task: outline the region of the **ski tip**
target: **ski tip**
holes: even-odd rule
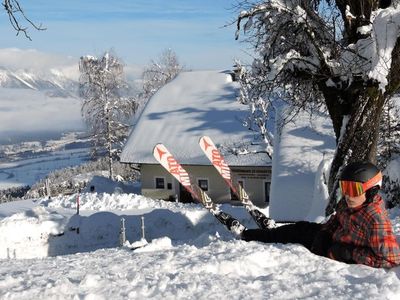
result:
[[[162,143],[158,143],[154,145],[153,149],[153,153],[156,153],[156,149],[160,147],[161,145],[162,147]]]
[[[204,135],[200,137],[199,142],[203,141],[204,140],[211,141],[211,138],[209,136],[205,135]]]
[[[153,149],[153,155],[157,160],[161,159],[164,154],[167,153],[167,149],[166,148],[162,143],[159,143],[155,145]]]
[[[199,140],[199,144],[203,150],[204,149],[207,150],[210,146],[214,148],[215,148],[215,145],[212,140],[209,136],[203,135],[205,136],[202,136]]]

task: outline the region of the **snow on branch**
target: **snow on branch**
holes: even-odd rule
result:
[[[260,70],[256,70],[268,76],[266,80],[272,80],[276,81],[277,77],[282,71],[297,74],[300,72],[305,77],[312,77],[320,74],[320,69],[323,68],[329,69],[328,59],[332,56],[332,48],[335,48],[335,38],[333,32],[313,10],[309,8],[303,8],[297,5],[298,1],[284,1],[272,0],[258,5],[247,11],[242,11],[238,17],[237,26],[238,26],[237,37],[241,28],[241,22],[247,18],[247,22],[244,26],[244,30],[249,36],[248,41],[252,42],[255,49],[263,60],[263,64],[258,64]]]
[[[239,38],[239,32],[243,29],[245,41],[250,42],[258,56],[253,63],[253,72],[264,78],[262,84],[267,85],[259,90],[270,90],[274,87],[287,87],[287,82],[291,82],[295,79],[301,81],[305,84],[323,82],[330,84],[334,82],[337,87],[342,88],[348,87],[354,81],[354,77],[365,82],[372,80],[378,84],[383,94],[385,92],[392,60],[392,53],[400,33],[400,7],[390,7],[370,12],[369,25],[362,11],[355,15],[352,11],[352,7],[348,4],[341,13],[340,6],[336,7],[332,6],[330,15],[325,11],[318,11],[315,5],[308,5],[317,2],[309,1],[283,0],[268,0],[243,11],[238,15],[236,38]],[[356,29],[357,38],[346,38],[346,29],[349,24],[338,23],[339,16],[342,12],[342,20],[349,22],[356,19],[359,25]],[[361,9],[357,6],[356,11]]]
[[[251,4],[250,1],[243,1],[244,9],[238,16],[236,38],[243,28],[245,41],[251,44],[256,55],[247,74],[246,90],[242,89],[241,97],[248,97],[251,101],[254,120],[260,115],[268,103],[284,102],[290,105],[294,114],[302,109],[310,110],[321,109],[328,112],[333,124],[337,146],[330,173],[329,188],[331,195],[335,194],[336,188],[335,179],[341,167],[347,160],[375,160],[377,136],[377,129],[383,105],[400,87],[400,76],[398,71],[400,64],[400,5],[379,1],[362,1],[356,0],[323,2],[316,0],[264,0]],[[348,119],[345,134],[341,135],[343,120]],[[332,195],[329,202],[333,204],[335,200]],[[260,105],[259,101],[265,101],[266,105]]]
[[[114,177],[112,168],[113,160],[120,150],[121,146],[127,135],[130,127],[128,124],[130,118],[135,112],[137,108],[137,104],[134,98],[130,96],[130,89],[124,78],[123,63],[113,54],[105,52],[103,56],[99,58],[91,56],[83,56],[80,60],[79,69],[81,74],[79,92],[81,97],[84,99],[81,110],[84,119],[88,126],[93,137],[92,141],[94,142],[92,153],[97,155],[100,149],[107,151],[110,164],[110,178]]]
[[[400,9],[389,8],[387,9],[377,11],[372,22],[373,31],[368,40],[358,42],[363,46],[369,42],[373,44],[373,47],[370,47],[371,65],[370,69],[368,73],[368,77],[375,80],[379,83],[380,90],[384,93],[388,82],[388,76],[392,62],[392,52],[395,46],[400,33]],[[367,52],[366,48],[363,52]]]

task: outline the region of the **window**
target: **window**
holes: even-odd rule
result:
[[[165,187],[165,178],[160,177],[156,177],[155,180],[156,189],[164,189]]]
[[[265,202],[268,204],[270,200],[270,187],[271,183],[269,182],[264,182],[264,186],[265,198]]]
[[[204,191],[208,191],[209,188],[208,181],[207,179],[198,179],[198,184],[200,188]]]

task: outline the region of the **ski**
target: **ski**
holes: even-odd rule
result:
[[[193,198],[199,202],[212,214],[224,225],[232,232],[236,234],[239,234],[246,228],[230,215],[226,213],[219,210],[219,209],[205,191],[202,190],[191,178],[189,174],[177,161],[174,157],[164,145],[160,143],[155,146],[153,150],[153,155],[158,162],[176,179],[181,183],[184,188],[190,193]]]
[[[225,161],[223,156],[213,142],[210,137],[206,136],[200,137],[199,143],[200,147],[204,153],[221,176],[246,209],[260,228],[265,229],[273,227],[273,221],[267,217],[253,204],[244,188],[239,184],[234,184],[232,177],[232,172],[229,166]]]

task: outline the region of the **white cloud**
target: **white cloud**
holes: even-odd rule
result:
[[[14,89],[0,88],[0,137],[5,139],[4,132],[16,131],[14,132],[23,131],[28,132],[52,130],[56,131],[60,131],[85,128],[84,127],[80,111],[81,107],[81,99],[67,98],[47,97],[43,92],[24,89]]]
[[[24,50],[15,48],[6,48],[4,49],[0,49],[0,66],[8,68],[13,70],[18,69],[37,69],[41,70],[46,69],[57,67],[69,66],[75,64],[76,64],[76,58],[69,57],[41,52],[33,49]]]

